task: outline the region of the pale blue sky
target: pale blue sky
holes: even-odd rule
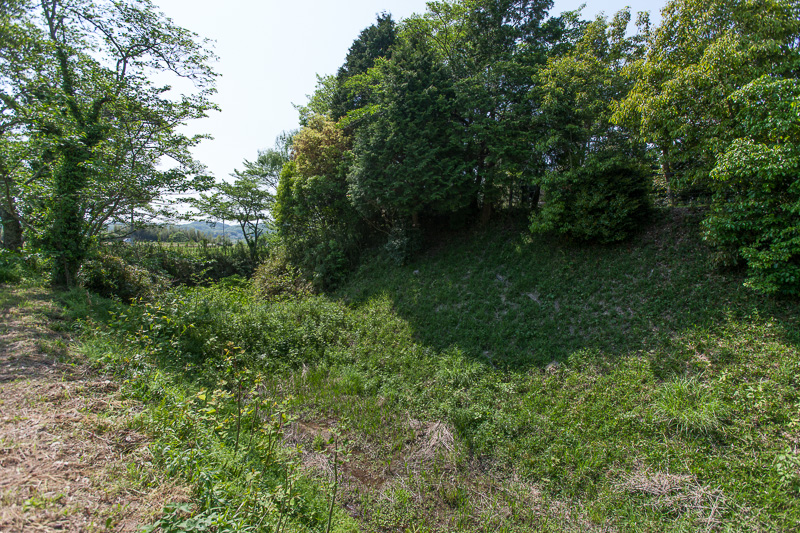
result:
[[[262,0],[154,0],[164,13],[180,25],[216,42],[215,51],[219,58],[216,69],[222,76],[218,81],[215,100],[223,111],[189,125],[189,133],[209,133],[215,138],[204,142],[194,153],[216,178],[225,178],[246,159],[254,159],[259,149],[271,148],[280,131],[297,128],[297,114],[292,104],[303,104],[315,87],[317,75],[334,74],[343,61],[350,46],[361,30],[373,23],[378,12],[387,11],[397,20],[425,11],[425,0],[351,0],[344,2],[325,0]],[[602,0],[587,4],[583,12],[587,20],[602,11],[608,16],[627,5],[633,12],[649,10],[654,23],[660,20],[659,13],[666,0]],[[575,9],[581,4],[581,0],[557,0],[551,14]]]

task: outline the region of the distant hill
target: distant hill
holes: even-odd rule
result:
[[[183,230],[194,229],[200,232],[208,234],[211,237],[216,237],[223,236],[223,234],[232,240],[242,240],[244,237],[239,225],[228,223],[223,224],[221,223],[213,224],[199,221],[190,223],[170,226],[179,230]]]
[[[183,224],[169,224],[162,226],[149,226],[138,230],[135,234],[137,239],[142,240],[168,240],[170,234],[180,232],[192,232],[196,231],[207,236],[210,239],[224,236],[233,241],[243,240],[244,238],[242,230],[238,224],[224,223],[226,224],[218,223],[214,224],[199,221]],[[125,234],[126,230],[125,226],[110,223],[107,227],[107,231],[113,234],[119,231]]]

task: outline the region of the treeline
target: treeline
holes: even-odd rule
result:
[[[459,0],[429,2],[427,12],[398,22],[385,13],[357,36],[337,74],[322,78],[306,106],[300,107],[301,129],[285,140],[292,158],[282,167],[273,212],[288,258],[320,286],[336,284],[356,262],[365,246],[383,245],[396,260],[405,261],[418,245],[421,234],[439,226],[455,227],[488,221],[498,209],[528,213],[532,232],[556,232],[577,240],[607,243],[624,239],[640,227],[652,203],[654,187],[664,190],[668,202],[701,202],[708,207],[702,231],[723,265],[748,264],[751,284],[764,292],[800,292],[800,110],[800,4],[795,0],[674,0],[663,10],[661,25],[652,27],[647,13],[637,13],[634,32],[629,10],[586,22],[578,11],[552,16],[550,0]]]
[[[203,231],[193,227],[175,226],[170,225],[162,226],[151,225],[146,227],[135,228],[132,232],[128,226],[119,226],[115,225],[110,227],[108,237],[114,239],[130,239],[134,241],[153,242],[159,242],[230,243],[233,237],[230,235],[224,235],[207,231]],[[237,232],[236,241],[239,238]]]

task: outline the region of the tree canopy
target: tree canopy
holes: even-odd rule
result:
[[[284,168],[276,202],[280,232],[289,249],[326,249],[316,256],[316,276],[334,280],[355,259],[362,244],[386,241],[389,248],[439,224],[486,222],[495,210],[528,213],[531,230],[553,232],[575,240],[609,243],[631,237],[642,225],[654,201],[653,192],[665,189],[665,202],[710,206],[705,235],[726,263],[746,262],[753,271],[752,286],[768,291],[793,291],[798,254],[793,238],[796,227],[793,119],[789,83],[797,79],[800,38],[800,6],[793,0],[672,0],[666,5],[660,26],[652,27],[647,12],[634,16],[627,10],[591,21],[582,20],[580,10],[552,15],[550,0],[446,0],[429,2],[426,12],[398,22],[385,14],[358,36],[336,76],[321,77],[317,90],[301,110],[301,127],[292,150],[293,163]]]
[[[216,188],[198,199],[209,219],[238,220],[255,256],[265,222],[272,219],[287,257],[321,287],[340,282],[366,247],[382,246],[401,262],[424,236],[439,229],[484,224],[499,211],[527,220],[529,229],[583,242],[610,243],[630,238],[642,227],[653,204],[702,206],[706,215],[703,230],[721,265],[746,264],[751,287],[770,293],[798,293],[800,253],[797,234],[797,84],[800,61],[800,6],[796,0],[669,0],[659,26],[652,27],[647,13],[632,14],[628,9],[588,22],[578,10],[553,15],[551,0],[437,0],[428,3],[426,12],[398,21],[385,12],[357,35],[338,71],[321,77],[306,105],[298,106],[300,127],[233,173],[234,182],[213,183],[189,152],[204,136],[183,136],[180,126],[217,108],[210,102],[215,76],[209,44],[164,17],[149,0],[6,0],[0,13],[0,216],[5,247],[18,248],[25,238],[42,246],[54,260],[54,282],[70,286],[95,237],[110,223],[141,221],[164,214],[163,199],[173,194]],[[195,85],[190,95],[153,81],[155,74],[186,79]]]
[[[0,61],[0,84],[4,133],[24,143],[24,157],[14,163],[15,172],[2,174],[7,190],[3,207],[4,214],[34,228],[34,233],[54,258],[54,283],[71,286],[93,238],[107,223],[140,210],[153,211],[152,201],[165,195],[208,185],[201,166],[188,153],[203,137],[186,137],[178,128],[188,120],[204,117],[214,106],[210,101],[215,75],[209,64],[213,58],[206,43],[160,14],[149,0],[44,0],[36,3],[23,0],[11,0],[3,14],[3,52]],[[197,90],[185,96],[152,81],[152,74],[160,72],[190,81]]]

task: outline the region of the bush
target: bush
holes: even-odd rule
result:
[[[273,299],[301,297],[311,293],[311,284],[305,280],[298,269],[289,264],[286,249],[281,246],[272,250],[268,259],[257,268],[252,279],[254,289],[261,295]]]
[[[256,266],[253,262],[247,247],[240,243],[225,247],[209,246],[199,247],[165,246],[155,243],[138,243],[132,246],[119,244],[109,246],[110,253],[124,259],[127,263],[144,268],[149,271],[169,278],[173,285],[193,286],[215,282],[228,277],[236,275],[247,278],[251,277]]]
[[[398,266],[402,266],[408,263],[411,259],[421,248],[421,236],[418,229],[404,225],[398,224],[391,229],[388,239],[383,248],[387,256]]]
[[[605,155],[601,153],[590,155],[584,166],[565,172],[553,173],[544,179],[543,186],[546,192],[545,203],[541,210],[533,213],[531,231],[538,233],[550,231],[568,235],[579,240],[607,243],[624,240],[635,231],[648,212],[650,204],[650,171],[641,163],[627,158],[623,155]]]
[[[167,282],[162,276],[155,274],[140,266],[132,265],[127,262],[121,257],[104,253],[99,254],[83,263],[78,275],[78,281],[81,286],[104,297],[110,298],[115,297],[125,301],[141,297],[148,297],[166,288]]]
[[[0,255],[0,283],[18,283],[22,280],[24,273],[24,267],[20,258],[4,251],[2,251],[2,255]]]
[[[0,283],[19,283],[26,279],[32,279],[41,278],[49,266],[46,261],[44,261],[39,253],[25,253],[21,254],[0,248]]]
[[[336,353],[335,348],[349,342],[349,320],[344,306],[318,297],[312,297],[274,302],[266,302],[245,290],[228,288],[219,285],[210,287],[178,288],[159,295],[155,300],[133,304],[121,327],[131,331],[145,330],[148,335],[141,340],[149,345],[151,352],[172,362],[196,364],[213,373],[224,368],[227,355],[231,352],[237,352],[237,360],[246,367],[256,370],[315,363]],[[183,359],[175,359],[179,352]]]
[[[719,157],[711,174],[714,188],[714,201],[708,216],[704,222],[706,239],[717,249],[716,260],[722,266],[735,266],[744,260],[748,269],[748,286],[768,294],[800,295],[800,130],[797,126],[800,107],[800,83],[796,80],[780,80],[764,77],[749,84],[728,99],[731,103],[739,106],[740,137],[733,141]]]

